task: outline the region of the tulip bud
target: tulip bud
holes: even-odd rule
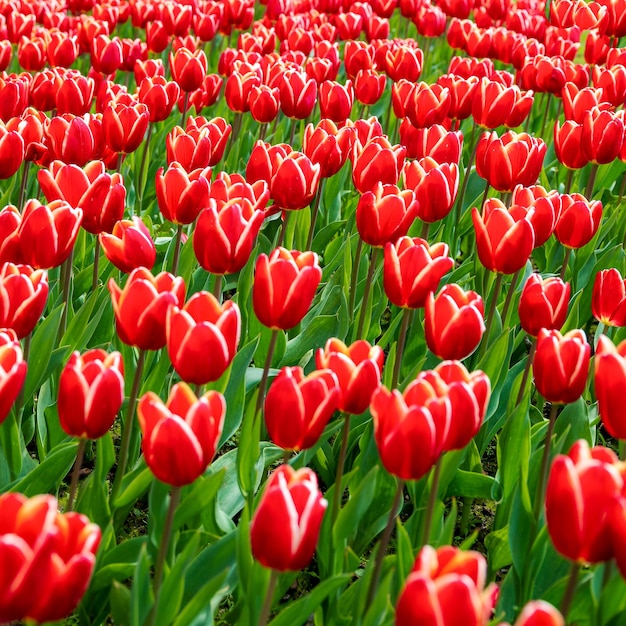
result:
[[[5,420],[9,413],[13,404],[17,398],[25,380],[27,369],[27,363],[23,359],[23,354],[20,344],[14,331],[10,329],[0,330],[0,425]]]
[[[193,52],[184,47],[179,49],[174,53],[170,53],[169,58],[170,69],[174,80],[184,92],[192,92],[200,87],[207,71],[207,61],[206,56],[203,50],[197,50]]]
[[[565,626],[565,621],[561,613],[554,607],[550,604],[542,600],[535,600],[527,603],[515,622],[513,626]]]
[[[306,155],[294,151],[287,155],[278,165],[270,181],[270,194],[277,207],[287,210],[298,210],[304,208],[310,204],[318,188],[320,177],[320,166],[312,163]]]
[[[308,468],[294,470],[290,465],[281,465],[270,476],[250,525],[250,538],[253,557],[264,566],[279,571],[297,571],[307,566],[312,559],[317,543],[322,519],[328,504],[318,489],[317,478],[313,471]]]
[[[386,138],[380,137],[368,141],[362,149],[355,143],[353,158],[353,169],[352,174],[353,184],[362,195],[368,191],[373,191],[378,183],[394,185],[398,182],[404,161],[406,150],[403,146],[391,145]]]
[[[561,194],[562,209],[555,228],[555,235],[558,241],[567,248],[577,249],[589,243],[599,228],[603,210],[601,200],[590,201],[580,194]]]
[[[534,273],[529,276],[524,286],[520,297],[518,313],[523,330],[533,337],[537,337],[542,328],[549,330],[560,330],[566,320],[570,291],[570,284],[564,282],[558,277],[550,277],[543,280],[538,273]]]
[[[178,224],[190,224],[195,220],[202,209],[208,205],[209,183],[211,172],[209,168],[197,169],[187,173],[181,164],[175,162],[164,171],[161,167],[157,172],[155,183],[158,207],[166,220]]]
[[[607,270],[603,270],[597,273],[595,279],[593,287],[592,304],[592,312],[595,318],[607,326],[615,326],[619,327],[626,326],[626,281],[623,280],[619,271],[615,267]]]
[[[115,223],[111,234],[104,232],[99,233],[100,244],[107,259],[116,267],[126,274],[139,267],[144,267],[150,271],[156,262],[156,249],[148,229],[139,216],[134,216],[129,220],[121,220]]]
[[[594,381],[599,413],[602,422],[609,434],[618,439],[626,439],[626,421],[622,403],[626,392],[626,343],[622,342],[617,347],[604,335],[600,335],[594,361],[595,373]]]

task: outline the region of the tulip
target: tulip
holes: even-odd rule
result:
[[[338,339],[330,338],[323,349],[318,349],[316,356],[316,368],[321,369],[328,369],[334,372],[339,382],[340,391],[338,405],[339,411],[356,415],[363,413],[369,404],[373,393],[379,387],[384,360],[384,352],[380,347],[370,345],[366,340],[359,340],[348,346]]]
[[[516,99],[516,92],[512,87],[508,87],[484,77],[482,77],[476,88],[472,106],[472,115],[476,124],[484,128],[492,129],[502,125],[506,122],[513,109]]]
[[[534,243],[534,233],[532,225],[524,212],[518,212],[511,210],[507,210],[503,203],[495,198],[491,198],[484,204],[482,217],[477,208],[472,210],[472,217],[476,233],[477,250],[480,261],[487,269],[504,274],[513,274],[524,267],[533,249]]]
[[[227,143],[232,131],[232,126],[226,122],[224,118],[218,117],[209,120],[201,116],[188,118],[186,125],[186,133],[190,135],[197,143],[200,137],[208,137],[209,141],[208,160],[207,164],[210,168],[215,165],[222,159]]]
[[[600,200],[590,201],[580,194],[561,194],[561,212],[555,227],[555,236],[560,243],[567,248],[578,249],[590,242],[599,227],[603,208]]]
[[[180,87],[183,92],[192,92],[200,87],[207,72],[207,59],[203,50],[197,50],[193,52],[184,47],[179,49],[174,53],[170,53],[169,58],[170,67],[173,79]]]
[[[323,119],[316,127],[311,124],[306,125],[303,141],[303,151],[311,162],[320,166],[320,177],[324,179],[333,176],[342,168],[349,154],[354,141],[355,130],[345,126],[339,130],[332,120]]]
[[[269,257],[262,253],[257,259],[252,294],[254,312],[261,323],[269,328],[287,330],[297,325],[309,309],[322,276],[317,254],[313,252],[290,251],[280,247],[272,252]]]
[[[274,120],[277,116],[280,109],[280,89],[277,87],[271,87],[262,84],[260,85],[252,85],[249,93],[248,104],[251,115],[258,122],[262,124],[266,124]]]
[[[320,177],[320,166],[311,162],[307,156],[299,152],[294,151],[287,155],[278,165],[272,176],[270,183],[270,194],[277,207],[287,210],[298,210],[304,208],[310,204],[318,188]]]
[[[479,80],[476,76],[466,78],[460,77],[453,74],[446,74],[438,78],[437,83],[443,87],[448,89],[450,96],[450,107],[448,113],[448,117],[452,119],[459,120],[467,119],[471,114],[473,100]]]
[[[61,200],[56,200],[45,206],[33,199],[26,202],[19,231],[19,236],[21,251],[21,257],[24,262],[38,269],[48,269],[59,266],[69,257],[79,232],[83,211],[79,208],[73,208],[68,202]]]
[[[124,399],[123,361],[120,352],[107,353],[101,349],[92,349],[81,355],[78,351],[74,352],[60,375],[57,406],[60,424],[64,431],[71,436],[89,439],[97,439],[105,435],[112,425]]]
[[[565,621],[561,613],[550,604],[542,600],[535,600],[527,603],[515,622],[513,626],[565,626]],[[509,626],[503,623],[498,626]]]
[[[418,624],[425,626],[451,626],[456,623],[465,626],[487,626],[497,597],[497,588],[493,584],[485,588],[487,576],[487,563],[483,555],[474,551],[463,551],[453,546],[443,546],[437,549],[426,544],[419,552],[412,570],[397,601],[395,626],[411,626]]]
[[[25,155],[25,149],[24,140],[18,131],[9,131],[4,124],[0,122],[0,179],[7,179],[14,175],[23,163]]]
[[[532,273],[524,285],[520,298],[518,311],[521,325],[524,331],[532,337],[537,337],[542,329],[553,330],[560,330],[566,319],[570,293],[570,284],[564,282],[558,277],[551,277],[544,279],[537,273]]]
[[[13,330],[20,340],[30,334],[43,313],[49,290],[48,285],[47,273],[43,270],[36,270],[27,265],[17,265],[8,262],[0,266],[0,328],[8,328]]]
[[[407,151],[406,155],[408,158],[421,159],[429,157],[438,163],[454,163],[458,166],[463,138],[461,132],[448,132],[444,126],[434,125],[429,128],[416,129],[408,120],[404,120],[400,125],[400,144],[406,147]]]
[[[21,261],[21,253],[18,233],[21,222],[21,215],[16,206],[9,205],[0,210],[0,266],[6,262],[17,263]]]
[[[260,180],[265,181],[269,187],[272,179],[278,167],[284,158],[294,150],[287,144],[271,145],[260,140],[255,143],[246,166],[246,179],[248,183],[254,183]]]
[[[541,329],[538,335],[536,351],[534,359],[534,372],[535,384],[539,393],[548,401],[554,404],[566,404],[576,401],[582,394],[586,384],[591,349],[582,330],[578,329],[572,330],[563,335],[557,330]]]
[[[270,387],[265,399],[264,416],[269,436],[275,444],[284,449],[298,451],[313,447],[319,439],[326,425],[337,407],[340,393],[337,376],[329,369],[315,370],[306,377],[301,367],[286,367],[281,370]]]
[[[239,113],[244,113],[250,110],[250,98],[253,88],[261,86],[261,81],[259,75],[253,71],[242,73],[235,71],[227,79],[224,92],[224,97],[229,108],[233,111]]]
[[[66,163],[73,163],[81,167],[94,158],[96,145],[88,117],[76,117],[69,114],[65,114],[51,119],[44,131],[45,141],[50,153],[50,160],[58,159]]]
[[[328,504],[319,490],[316,475],[308,468],[294,470],[290,465],[281,465],[270,475],[250,525],[250,537],[252,553],[255,559],[264,566],[278,571],[297,571],[307,566],[312,559],[317,543],[322,520]]]
[[[368,191],[373,191],[378,183],[394,185],[398,182],[403,165],[406,149],[398,145],[391,145],[385,137],[377,137],[367,142],[361,150],[356,142],[354,147],[352,179],[355,187],[362,195]]]
[[[175,277],[165,271],[154,277],[148,269],[141,267],[132,271],[122,291],[112,278],[108,284],[116,320],[117,333],[122,341],[128,345],[136,346],[141,350],[158,350],[166,345],[166,319],[168,309],[172,306],[181,307],[184,301],[185,285],[182,277]]]
[[[386,72],[394,83],[402,79],[415,83],[419,78],[421,73],[424,60],[424,56],[422,50],[416,47],[412,48],[405,45],[401,45],[394,49],[392,48],[387,50],[384,59],[384,67]]]
[[[426,342],[430,350],[441,359],[463,359],[472,354],[479,344],[485,331],[484,314],[484,304],[481,296],[472,291],[466,292],[456,284],[449,284],[444,286],[436,298],[432,291],[426,298],[424,328]]]
[[[589,161],[582,149],[582,124],[578,124],[574,121],[570,120],[566,120],[561,127],[558,119],[554,128],[554,147],[557,158],[564,166],[570,169],[579,169],[585,166]]]
[[[597,273],[594,281],[592,297],[592,312],[595,318],[606,326],[615,326],[619,327],[626,326],[626,283],[622,278],[620,273],[615,267],[607,270],[603,270]]]
[[[134,103],[129,105],[121,103],[112,103],[105,109],[102,120],[106,143],[112,151],[125,154],[134,152],[139,146],[143,139],[149,124],[150,117],[147,105],[140,103]]]
[[[328,80],[321,83],[319,87],[319,100],[321,117],[329,119],[337,123],[344,122],[350,115],[354,100],[354,90],[352,82],[348,79],[344,85],[331,80]]]
[[[123,58],[122,45],[121,40],[117,37],[110,39],[107,35],[101,34],[94,38],[91,45],[91,64],[97,72],[106,76],[114,73],[120,68]]]
[[[139,267],[144,267],[150,271],[156,262],[156,249],[148,229],[139,216],[134,216],[130,219],[116,222],[110,234],[102,231],[99,235],[99,241],[106,257],[112,264],[124,273],[129,273]]]
[[[358,102],[369,107],[379,101],[386,87],[386,80],[385,75],[379,73],[372,69],[363,69],[358,71],[354,79],[354,86],[355,96]]]
[[[225,400],[221,394],[211,390],[198,399],[186,383],[179,383],[173,386],[165,404],[152,392],[146,393],[139,401],[137,408],[138,419],[143,436],[142,447],[146,463],[157,479],[167,484],[178,487],[190,484],[203,474],[215,454],[222,431],[226,408]]]
[[[419,208],[414,192],[409,189],[400,191],[396,185],[377,183],[373,190],[365,192],[360,198],[356,210],[356,222],[359,235],[364,242],[375,247],[382,247],[391,242],[395,241],[400,237],[404,237],[416,217]]]
[[[211,172],[209,168],[197,169],[187,173],[181,164],[174,162],[164,171],[162,167],[157,171],[155,183],[158,207],[166,220],[178,224],[189,224],[194,222],[201,210],[208,205],[209,183]]]
[[[596,108],[585,112],[582,125],[581,143],[583,154],[587,160],[596,164],[607,164],[616,159],[622,146],[625,128],[622,119],[612,112]]]
[[[279,84],[280,91],[281,107],[285,116],[298,120],[306,119],[312,112],[317,100],[317,86],[314,80],[308,78],[305,73],[298,70],[288,70],[283,72],[282,79]]]
[[[241,320],[238,306],[231,300],[226,301],[224,305],[220,304],[212,294],[202,291],[193,295],[181,310],[176,305],[168,309],[166,327],[168,353],[175,370],[183,381],[199,386],[219,379],[231,363],[236,353],[241,331]],[[210,359],[205,357],[210,354]]]
[[[594,375],[595,393],[598,400],[599,413],[603,424],[610,435],[618,439],[626,439],[626,422],[624,415],[622,402],[626,391],[626,343],[622,342],[617,347],[605,335],[600,335],[594,361],[595,370]]]
[[[231,201],[242,201],[256,210],[264,210],[269,199],[269,191],[268,184],[263,180],[259,180],[251,184],[240,174],[228,174],[222,171],[218,173],[210,188],[209,197],[217,202],[218,209]]]
[[[86,77],[76,71],[70,73],[66,73],[63,80],[60,83],[55,93],[55,101],[57,114],[61,114],[68,113],[76,115],[84,115],[90,111],[94,95],[94,82],[92,78]]]
[[[74,513],[59,514],[57,500],[51,495],[37,495],[30,499],[21,494],[8,492],[0,495],[0,508],[3,520],[0,530],[0,560],[3,564],[3,583],[0,589],[0,620],[7,623],[20,620],[32,620],[38,623],[52,622],[64,619],[73,612],[87,589],[94,569],[101,533],[99,528],[82,515]]]
[[[407,103],[406,110],[406,116],[415,127],[420,128],[427,128],[435,124],[441,124],[447,117],[451,102],[450,93],[448,89],[438,84],[430,85],[421,81],[412,92],[411,96]]]
[[[162,76],[146,76],[142,81],[138,82],[138,90],[137,97],[140,103],[144,104],[147,108],[149,113],[149,122],[154,123],[162,121],[168,118],[172,111],[177,101],[180,94],[180,88],[176,82],[169,82]]]
[[[436,290],[441,279],[454,266],[454,262],[448,255],[448,245],[439,242],[431,247],[425,240],[418,238],[402,237],[395,243],[389,243],[385,246],[384,269],[384,286],[385,292],[390,301],[397,306],[404,308],[420,308],[425,305],[428,294]]]
[[[24,383],[27,371],[27,364],[24,360],[22,350],[16,334],[11,328],[0,330],[0,425],[5,420],[20,392]]]
[[[236,273],[242,269],[247,262],[255,245],[258,233],[265,218],[265,211],[255,208],[248,199],[233,199],[219,205],[215,199],[209,199],[207,208],[200,212],[193,235],[193,249],[199,263],[206,271],[220,275]]]
[[[608,560],[613,556],[614,546],[608,523],[613,500],[617,500],[624,487],[624,481],[618,470],[616,455],[610,450],[599,446],[591,449],[585,440],[578,440],[567,454],[557,456],[552,465],[548,480],[545,504],[548,532],[557,551],[568,559],[582,563],[595,563]]]

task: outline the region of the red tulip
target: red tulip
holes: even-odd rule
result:
[[[19,229],[21,222],[21,214],[14,205],[9,205],[0,210],[0,266],[6,262],[17,263],[21,262],[21,253],[19,241]]]
[[[322,272],[318,262],[318,256],[313,252],[290,251],[280,247],[272,252],[269,257],[262,253],[257,259],[252,294],[254,311],[260,322],[269,328],[287,330],[297,325],[302,319],[309,309],[322,276]]]
[[[626,422],[624,415],[622,403],[626,389],[626,343],[622,342],[616,347],[604,334],[600,336],[594,361],[595,371],[595,393],[598,400],[599,413],[603,424],[610,436],[620,439],[626,439]]]
[[[17,130],[9,131],[4,123],[0,123],[0,179],[7,179],[14,175],[23,163],[25,155],[25,147],[23,138]]]
[[[142,350],[158,350],[166,345],[166,320],[168,309],[172,306],[182,307],[184,301],[185,287],[183,279],[164,272],[154,276],[145,268],[141,267],[132,271],[123,290],[119,288],[112,278],[108,284],[115,315],[117,332],[121,340],[128,345],[135,346]]]
[[[209,198],[216,200],[219,209],[225,204],[231,201],[242,201],[256,210],[264,210],[269,199],[269,191],[268,184],[263,180],[258,180],[252,184],[248,183],[244,177],[239,174],[228,174],[222,171],[217,174],[210,187]]]
[[[479,344],[485,331],[484,314],[484,304],[481,296],[472,291],[466,292],[456,284],[452,283],[444,286],[435,299],[433,291],[427,296],[425,307],[424,331],[427,345],[432,352],[441,359],[463,359],[472,354]]]
[[[397,306],[405,308],[420,308],[424,306],[429,293],[436,290],[443,275],[452,269],[454,262],[448,255],[448,245],[439,242],[431,247],[425,240],[419,238],[401,237],[395,244],[390,242],[385,246],[384,269],[384,286],[385,292],[390,301]]]
[[[429,128],[416,129],[408,120],[403,120],[400,126],[400,144],[407,148],[406,158],[422,159],[428,157],[441,164],[446,163],[454,163],[458,165],[460,157],[463,138],[461,131],[449,132],[444,126],[434,125]]]
[[[120,102],[110,104],[104,111],[102,123],[107,146],[115,152],[128,154],[134,152],[143,140],[150,120],[150,114],[147,106],[141,103],[125,104]]]
[[[274,120],[277,116],[280,109],[280,89],[277,87],[270,87],[264,84],[259,85],[253,84],[250,89],[248,100],[248,107],[253,118],[260,123],[266,124]]]
[[[555,227],[555,236],[564,247],[577,249],[589,243],[599,228],[603,208],[600,200],[590,201],[580,194],[561,194],[561,212]]]
[[[170,53],[169,58],[170,67],[173,79],[180,87],[183,92],[192,92],[200,87],[207,72],[207,61],[206,56],[203,50],[197,50],[193,52],[184,47],[179,49],[174,53]]]
[[[398,599],[395,622],[396,626],[450,626],[463,624],[463,626],[487,626],[497,597],[497,588],[493,584],[485,588],[487,576],[487,563],[483,555],[474,551],[462,551],[458,548],[450,546],[443,546],[437,549],[426,545],[419,552],[412,570]]]
[[[122,45],[121,40],[117,37],[110,38],[102,33],[94,38],[91,44],[91,64],[97,72],[106,76],[114,73],[120,68],[123,58]]]
[[[137,412],[140,427],[143,434],[142,447],[146,463],[157,479],[169,485],[180,486],[191,484],[205,471],[215,454],[222,431],[226,408],[225,400],[221,394],[211,390],[198,399],[186,383],[179,383],[173,386],[165,404],[153,392],[148,392],[138,401]]]
[[[275,444],[284,449],[298,451],[310,448],[316,444],[338,404],[340,392],[338,379],[332,370],[326,369],[315,370],[306,377],[301,367],[287,367],[282,369],[272,383],[265,399],[264,416],[269,436]]]
[[[326,118],[338,123],[344,122],[350,115],[354,100],[354,90],[352,82],[348,79],[344,85],[331,80],[323,81],[319,86],[319,95],[320,113],[322,118]]]
[[[513,626],[565,626],[565,621],[561,613],[550,604],[542,600],[535,600],[527,603],[515,622]],[[503,623],[498,626],[509,626]]]
[[[391,145],[385,137],[377,137],[367,142],[361,149],[357,142],[354,146],[354,153],[352,159],[353,170],[352,175],[353,184],[361,194],[374,190],[378,182],[394,185],[398,182],[403,165],[406,149],[398,145]]]
[[[430,85],[421,81],[412,92],[411,96],[407,103],[406,110],[406,116],[415,127],[420,128],[427,128],[435,124],[440,124],[446,119],[451,104],[450,91],[438,84]]]
[[[295,119],[306,119],[312,112],[317,100],[317,86],[314,80],[308,78],[305,73],[295,69],[283,71],[282,78],[279,84],[282,110],[285,116]]]
[[[518,313],[523,330],[533,337],[537,337],[542,329],[553,330],[560,330],[566,319],[570,293],[570,284],[564,282],[558,277],[551,277],[544,279],[537,273],[532,273],[525,283],[520,297]]]
[[[290,465],[281,465],[270,476],[250,525],[250,538],[253,557],[264,566],[279,571],[297,571],[307,566],[312,559],[317,543],[322,520],[328,504],[319,490],[316,475],[308,468],[294,470]]]
[[[310,204],[318,188],[320,177],[320,165],[312,163],[307,156],[299,152],[293,151],[286,156],[277,166],[270,181],[270,194],[276,206],[286,210],[298,210],[304,208]]]
[[[158,207],[166,220],[178,224],[189,224],[194,222],[201,210],[208,205],[209,184],[211,172],[209,168],[192,170],[188,174],[180,163],[174,162],[164,171],[161,167],[157,172],[155,183]]]
[[[253,88],[261,86],[261,80],[257,72],[251,71],[243,73],[238,71],[233,71],[228,78],[225,86],[224,95],[227,105],[232,111],[242,113],[249,111],[250,107],[250,97]]]
[[[202,385],[219,379],[231,363],[236,353],[241,331],[241,320],[238,306],[231,299],[221,305],[212,294],[203,291],[195,293],[181,309],[176,305],[168,309],[166,327],[168,353],[175,370],[183,381],[191,384]],[[210,354],[210,359],[205,357]]]
[[[340,394],[337,408],[341,411],[357,415],[363,413],[369,404],[372,395],[380,384],[381,375],[384,359],[384,352],[380,347],[370,345],[366,340],[359,340],[347,347],[340,339],[330,338],[323,349],[319,349],[316,354],[316,368],[321,369],[329,369],[335,373],[339,382]]]
[[[24,383],[27,371],[27,364],[24,360],[22,350],[16,334],[12,329],[8,328],[0,330],[0,425],[5,420],[9,413],[13,404],[17,398]],[[2,605],[0,600],[0,617],[2,613],[1,609]]]
[[[476,88],[472,106],[472,115],[476,124],[484,128],[490,129],[497,128],[505,123],[513,110],[514,105],[516,101],[516,91],[511,87],[507,87],[498,82],[482,77]]]
[[[625,129],[623,120],[615,114],[609,111],[594,108],[585,112],[582,125],[581,143],[583,154],[587,160],[596,164],[607,164],[616,159],[619,154],[623,141]]]
[[[150,271],[156,262],[156,249],[148,229],[139,216],[134,216],[129,220],[121,220],[115,223],[111,234],[104,232],[99,233],[100,244],[108,260],[116,267],[126,274],[139,267],[144,267]]]
[[[168,118],[178,100],[180,93],[180,88],[176,82],[169,82],[162,76],[147,76],[138,83],[138,90],[137,97],[140,103],[144,104],[148,108],[150,124],[162,121]]]
[[[57,114],[61,114],[68,113],[76,115],[84,115],[90,111],[94,95],[94,80],[81,74],[77,71],[67,71],[64,75],[55,93],[55,101]]]
[[[541,329],[538,335],[535,355],[533,365],[535,384],[539,393],[548,401],[552,403],[566,404],[576,401],[582,394],[586,384],[591,349],[582,330],[578,329],[572,330],[563,335],[557,330]]]
[[[626,326],[626,283],[622,278],[620,273],[616,268],[611,268],[597,273],[594,281],[592,299],[592,312],[595,318],[607,326]]]
[[[272,179],[278,167],[284,158],[294,150],[287,144],[271,145],[260,140],[255,143],[246,166],[246,180],[250,183],[254,183],[260,180],[265,181],[269,187]]]
[[[67,114],[55,116],[44,129],[45,142],[49,152],[49,160],[59,159],[65,163],[73,163],[81,167],[94,158],[96,151],[96,144],[90,122],[89,116],[77,117]]]
[[[578,440],[568,454],[557,456],[552,464],[547,484],[546,499],[546,521],[549,533],[556,550],[568,559],[582,563],[596,563],[610,559],[614,553],[613,539],[608,524],[611,508],[622,492],[624,485],[617,466],[618,457],[610,450],[599,446],[591,449],[585,440]]]
[[[340,129],[330,120],[323,118],[316,127],[311,124],[306,125],[303,141],[303,151],[312,163],[320,165],[320,178],[329,178],[338,172],[345,163],[353,144],[355,132],[352,128],[345,126]]]
[[[74,352],[60,375],[57,407],[61,426],[68,435],[88,439],[97,439],[105,435],[112,425],[124,399],[123,361],[120,352],[107,353],[101,349],[92,349],[81,355],[78,351]]]
[[[354,79],[354,86],[355,96],[358,102],[370,106],[379,101],[386,87],[386,79],[384,74],[380,74],[372,69],[363,69],[358,71]]]
[[[2,524],[0,528],[0,560],[3,564],[3,574],[4,582],[0,591],[0,621],[7,622],[30,620],[40,623],[62,620],[73,612],[87,589],[94,569],[101,533],[99,527],[91,523],[85,516],[75,513],[59,514],[57,500],[51,495],[37,495],[30,499],[18,493],[9,493],[0,494],[0,508],[2,512]]]

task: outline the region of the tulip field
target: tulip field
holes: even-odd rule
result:
[[[0,0],[0,624],[326,626],[626,626],[626,97],[626,0]]]

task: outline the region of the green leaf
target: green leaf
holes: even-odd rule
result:
[[[173,623],[176,626],[209,626],[213,624],[213,615],[216,607],[227,592],[229,588],[226,582],[228,575],[228,570],[224,570],[206,582],[200,589],[192,599],[184,603],[184,607]]]
[[[106,303],[110,297],[107,289],[99,289],[92,293],[74,315],[68,325],[67,329],[62,338],[60,345],[69,347],[70,352],[76,350],[83,351],[88,344],[98,325],[106,308]]]
[[[457,469],[446,491],[446,497],[454,496],[485,499],[487,500],[491,499],[492,488],[495,481],[493,477],[483,474]]]
[[[495,572],[512,564],[512,556],[508,536],[508,525],[488,534],[485,538],[484,542],[488,552],[488,564],[491,572]]]
[[[146,467],[145,462],[142,457],[140,464],[129,473],[125,475],[119,492],[111,504],[114,511],[121,509],[132,504],[142,495],[147,491],[153,479],[151,471]]]
[[[111,611],[111,615],[115,624],[126,625],[131,623],[131,611],[130,607],[131,603],[131,592],[129,588],[117,581],[113,581],[111,586],[109,598]]]
[[[93,578],[91,585],[91,590],[96,590],[109,587],[113,581],[124,581],[132,575],[134,570],[147,543],[147,537],[141,536],[128,539],[108,551],[99,559],[98,566]]]
[[[250,399],[246,408],[242,426],[237,454],[237,472],[239,487],[244,498],[249,496],[253,492],[256,481],[256,468],[259,457],[259,448],[262,417],[258,414],[256,409],[258,389]]]
[[[179,505],[175,513],[173,528],[176,530],[189,522],[212,504],[223,481],[225,472],[222,470],[215,474],[200,478],[195,481],[192,488]]]
[[[134,571],[130,605],[131,617],[131,626],[144,626],[148,614],[153,604],[153,596],[150,575],[150,561],[147,550],[147,545],[143,544]]]
[[[287,365],[299,362],[308,351],[323,347],[327,340],[332,337],[336,336],[339,326],[339,319],[337,315],[320,315],[314,319],[312,323],[305,325],[302,331],[295,337],[287,342],[284,355],[278,367],[283,367]]]

